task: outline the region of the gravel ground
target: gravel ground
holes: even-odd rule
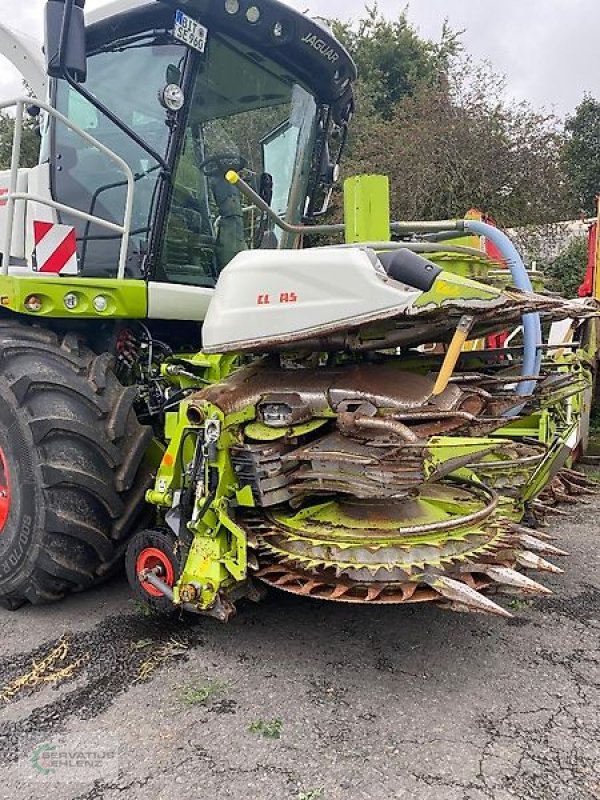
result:
[[[600,557],[598,548],[600,497],[569,512],[571,516],[554,518],[552,528],[571,555],[564,563],[566,575],[541,578],[556,594],[532,603],[513,603],[514,621],[449,613],[429,607],[356,607],[272,594],[259,606],[245,605],[228,627],[204,618],[188,624],[157,622],[136,608],[122,579],[54,606],[0,613],[0,746],[0,797],[21,800],[51,795],[52,800],[159,800],[181,795],[223,800],[373,800],[415,798],[422,800],[600,800]],[[31,748],[83,733],[115,742],[118,758],[83,782],[71,783],[31,771]],[[37,672],[49,675],[63,668],[62,679],[17,688],[15,681],[50,654],[62,640],[67,648]],[[18,762],[21,750],[29,757]]]

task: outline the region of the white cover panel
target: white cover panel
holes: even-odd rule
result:
[[[421,292],[398,283],[388,278],[373,252],[358,248],[329,248],[285,251],[271,250],[247,251],[236,256],[221,274],[203,328],[203,347],[212,353],[236,343],[258,343],[299,333],[308,336],[320,333],[326,328],[367,321],[384,311],[401,313],[411,307]]]
[[[155,282],[148,282],[148,316],[152,319],[167,319],[193,321],[202,321],[205,316],[214,291],[213,289],[184,285]]]

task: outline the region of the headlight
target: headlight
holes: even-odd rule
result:
[[[168,84],[159,92],[159,100],[164,107],[173,112],[177,112],[183,107],[185,99],[183,90],[176,84]]]

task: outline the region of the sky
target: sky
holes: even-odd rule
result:
[[[412,0],[408,6],[408,17],[425,38],[438,40],[445,17],[454,30],[466,30],[463,36],[464,48],[478,60],[489,60],[497,71],[507,76],[507,98],[530,101],[537,108],[543,108],[563,116],[572,112],[587,91],[600,100],[600,70],[596,53],[600,26],[600,0]],[[18,4],[13,0],[0,0],[0,21],[41,39],[44,0],[27,0]],[[289,5],[317,16],[338,17],[342,19],[359,18],[364,7],[364,0],[287,0]],[[8,98],[20,90],[17,74],[9,64],[0,58],[0,98]],[[380,10],[392,19],[407,5],[403,0],[379,0]],[[86,9],[92,9],[104,4],[105,0],[87,0]]]

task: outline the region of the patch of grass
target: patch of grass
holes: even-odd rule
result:
[[[526,599],[518,597],[515,597],[508,601],[508,606],[513,610],[519,611],[528,608],[532,606],[534,601],[529,599]]]
[[[191,684],[182,688],[179,693],[179,699],[182,704],[190,706],[206,705],[212,700],[225,694],[229,688],[229,683],[215,680],[209,680],[200,684]]]
[[[282,731],[283,725],[282,721],[279,719],[275,719],[270,721],[258,720],[250,724],[248,730],[253,733],[260,735],[266,738],[275,739],[280,739]]]
[[[153,610],[147,605],[143,602],[139,600],[135,600],[134,605],[135,611],[142,616],[148,618],[154,616]]]
[[[315,788],[317,789],[303,790],[298,791],[297,800],[321,800],[324,796],[324,790],[321,788]]]

